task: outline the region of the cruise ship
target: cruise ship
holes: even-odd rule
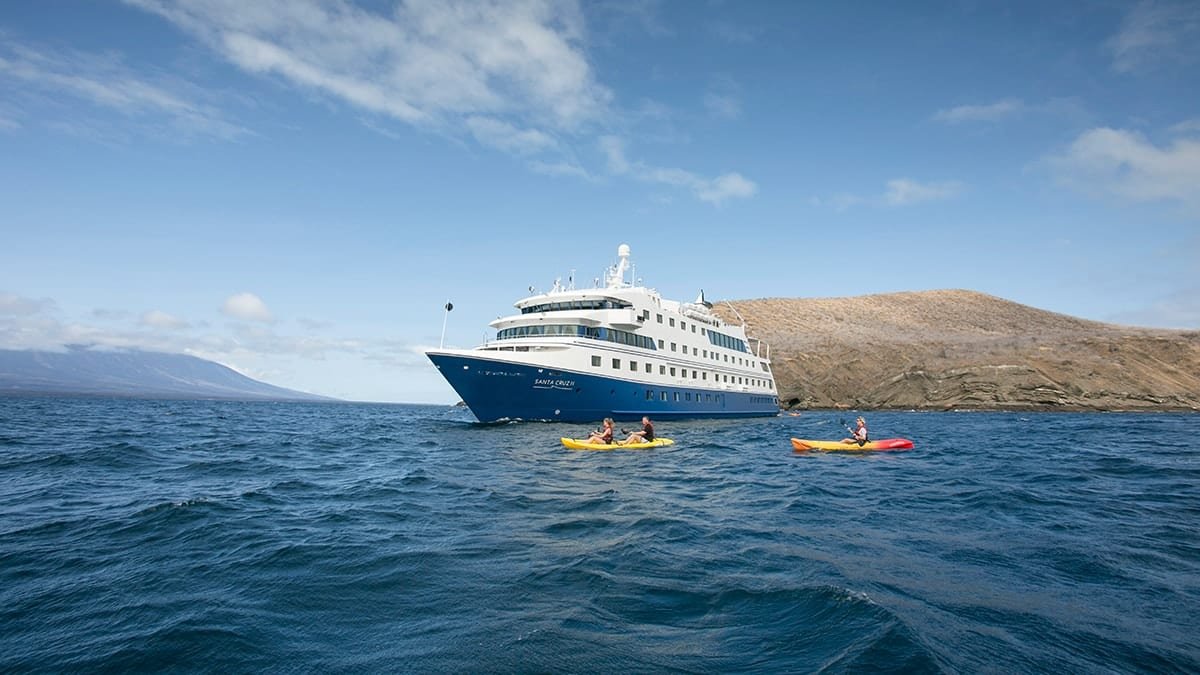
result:
[[[747,337],[744,325],[727,324],[713,312],[701,289],[699,297],[691,303],[665,300],[655,290],[631,283],[630,247],[623,243],[618,249],[618,260],[591,289],[575,289],[572,280],[565,287],[557,280],[550,292],[533,294],[514,303],[517,313],[491,321],[496,338],[471,349],[444,348],[425,352],[480,422],[523,420],[595,422],[609,416],[619,420],[635,420],[646,414],[653,419],[747,417],[778,415],[778,395],[770,364],[768,344]]]

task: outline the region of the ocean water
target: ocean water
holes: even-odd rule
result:
[[[793,454],[788,438],[841,438],[840,413],[819,411],[759,420],[664,422],[657,426],[678,445],[649,451],[579,452],[562,449],[558,437],[584,434],[586,427],[551,424],[477,425],[463,409],[421,406],[0,398],[0,671],[252,671],[859,672],[1200,672],[1200,414],[866,413],[874,437],[913,438],[909,453]]]

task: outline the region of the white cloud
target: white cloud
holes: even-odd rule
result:
[[[247,292],[243,292],[231,296],[225,300],[221,311],[228,316],[249,321],[268,322],[273,321],[273,316],[265,304],[257,295]]]
[[[519,129],[504,121],[482,116],[472,116],[466,119],[466,124],[471,133],[480,143],[509,152],[522,155],[536,154],[556,148],[557,144],[553,138],[541,131],[530,129]]]
[[[587,170],[577,164],[568,161],[550,162],[545,162],[536,160],[529,163],[530,168],[534,171],[545,175],[556,176],[570,176],[587,180],[592,180],[593,178]]]
[[[642,182],[661,184],[688,189],[700,200],[718,205],[731,198],[747,198],[757,193],[757,186],[754,182],[735,172],[726,173],[711,179],[700,176],[684,169],[650,166],[640,162],[632,162],[626,157],[624,141],[615,137],[607,136],[600,139],[600,146],[607,159],[609,171],[617,175],[627,174]]]
[[[962,190],[962,184],[956,181],[950,181],[927,183],[921,183],[908,179],[894,179],[887,182],[887,188],[883,198],[888,205],[897,206],[903,206],[922,202],[943,200],[959,194]]]
[[[242,2],[235,0],[125,0],[130,4],[157,14],[194,35],[229,62],[254,75],[273,78],[351,106],[368,116],[454,136],[469,136],[482,145],[521,157],[532,170],[546,175],[592,177],[570,152],[599,129],[623,126],[620,113],[612,108],[613,92],[599,82],[587,56],[587,34],[583,12],[576,0],[492,0],[402,1],[387,10],[372,11],[345,0],[293,0],[278,3]],[[685,170],[648,167],[624,159],[624,150],[600,138],[611,173],[689,188],[695,197],[714,204],[755,193],[755,184],[735,171],[709,179]],[[719,79],[704,100],[712,114],[730,118],[741,113],[732,84]]]
[[[136,72],[111,54],[87,53],[67,48],[43,49],[10,42],[0,47],[0,83],[7,81],[12,99],[25,101],[27,106],[44,106],[46,93],[65,94],[75,100],[138,120],[152,128],[160,127],[169,128],[172,134],[203,135],[232,139],[246,133],[244,129],[226,120],[221,112],[212,105],[202,102],[205,94],[176,78],[161,74],[146,75]],[[77,122],[51,119],[44,122],[79,127]],[[78,115],[78,110],[52,111],[55,116]],[[1,127],[15,128],[18,120],[8,119]],[[45,117],[44,109],[39,107],[39,117]]]
[[[934,115],[933,120],[954,124],[969,122],[994,122],[1019,113],[1026,107],[1022,101],[1015,99],[1005,99],[991,104],[979,105],[964,105],[940,110]]]
[[[413,124],[447,124],[462,116],[519,114],[555,128],[573,129],[604,114],[612,93],[596,81],[586,57],[582,13],[576,3],[541,0],[522,2],[404,2],[388,14],[371,12],[344,1],[293,0],[281,3],[243,3],[230,0],[200,0],[184,3],[161,0],[127,0],[194,33],[231,62],[251,73],[273,75],[359,107]]]
[[[147,327],[170,330],[178,330],[188,328],[189,324],[185,321],[168,313],[158,310],[152,310],[143,314],[140,320],[141,324]]]
[[[46,299],[32,299],[5,292],[0,292],[0,315],[21,316],[28,316],[40,313],[54,308],[54,300]]]
[[[873,196],[864,196],[848,192],[838,192],[829,197],[813,197],[808,200],[815,207],[828,207],[839,212],[862,205],[881,207],[902,207],[925,202],[938,201],[952,198],[962,193],[965,187],[960,181],[946,181],[923,183],[905,178],[887,180],[884,193]]]
[[[1113,56],[1113,68],[1118,72],[1126,73],[1149,67],[1164,61],[1170,61],[1186,63],[1196,61],[1200,53],[1200,4],[1193,2],[1165,2],[1153,0],[1144,0],[1134,6],[1125,17],[1117,34],[1108,40],[1107,45]]]
[[[1195,215],[1200,212],[1200,137],[1177,137],[1161,147],[1151,142],[1138,132],[1104,127],[1085,131],[1060,153],[1049,156],[1043,160],[1059,183],[1096,195],[1114,195],[1135,202],[1168,201],[1181,203]]]

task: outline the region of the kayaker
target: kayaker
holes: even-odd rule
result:
[[[640,431],[629,432],[627,438],[620,444],[625,445],[636,443],[646,443],[654,441],[655,438],[653,425],[648,416],[643,416],[641,420],[643,426]]]
[[[851,444],[855,443],[861,447],[866,444],[869,440],[868,430],[864,418],[860,416],[856,420],[856,428],[852,429],[846,428],[853,434],[853,438],[844,438],[841,442],[845,444]]]
[[[614,423],[611,417],[603,419],[603,429],[592,432],[587,441],[588,443],[609,444],[613,444],[614,430]]]

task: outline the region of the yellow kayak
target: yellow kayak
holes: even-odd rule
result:
[[[667,438],[658,438],[650,442],[636,443],[625,445],[618,443],[609,444],[597,443],[590,443],[585,440],[566,438],[564,437],[560,439],[562,444],[569,449],[603,451],[645,449],[669,446],[674,444],[674,440]]]

